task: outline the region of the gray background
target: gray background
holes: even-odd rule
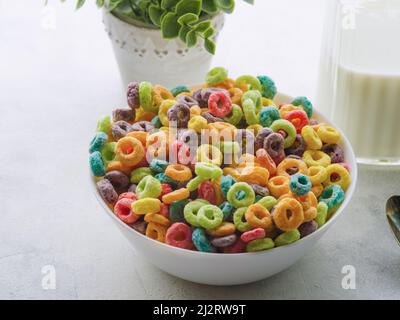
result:
[[[204,286],[183,281],[163,273],[137,256],[102,211],[88,187],[87,146],[98,117],[125,103],[118,72],[110,44],[103,30],[100,13],[91,2],[79,12],[74,12],[71,1],[63,5],[50,0],[50,9],[43,10],[42,1],[0,1],[0,143],[1,147],[0,158],[0,298],[102,299],[200,298],[325,299],[400,298],[400,249],[392,238],[384,218],[385,199],[400,191],[400,172],[362,168],[355,196],[339,221],[310,253],[289,269],[273,277],[254,284],[229,288]],[[316,89],[320,41],[325,1],[315,0],[259,0],[255,8],[239,3],[237,12],[228,17],[213,64],[226,66],[234,76],[243,73],[267,73],[275,79],[281,91],[294,95],[307,95],[312,98]],[[54,265],[57,276],[57,290],[43,290],[41,269],[46,265]],[[356,290],[343,290],[341,268],[350,264],[356,268]],[[55,29],[45,28],[45,22],[54,17]],[[252,47],[251,59],[245,47]]]

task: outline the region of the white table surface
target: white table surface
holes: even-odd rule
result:
[[[73,3],[61,4],[54,0],[50,1],[50,10],[42,11],[42,1],[0,1],[0,204],[0,298],[7,299],[138,299],[210,298],[317,299],[400,298],[400,250],[388,230],[384,216],[384,202],[391,194],[400,193],[400,172],[362,168],[355,196],[341,219],[316,246],[314,250],[289,269],[273,277],[254,284],[228,288],[197,285],[170,276],[137,257],[126,241],[102,211],[88,187],[87,170],[87,147],[98,115],[109,113],[112,108],[125,105],[119,74],[109,41],[104,32],[99,11],[90,3],[78,12],[74,12]],[[238,10],[229,17],[219,42],[214,64],[227,66],[235,76],[241,73],[267,73],[275,79],[281,91],[296,95],[314,96],[317,75],[324,0],[258,0],[255,8],[239,3]],[[58,287],[54,290],[43,290],[41,269],[46,265],[54,265]],[[342,290],[342,268],[345,264],[356,267],[356,290]],[[54,12],[55,28],[49,30],[43,27]]]

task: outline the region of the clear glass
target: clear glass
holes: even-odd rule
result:
[[[342,129],[351,142],[359,163],[378,165],[400,166],[400,0],[360,0],[356,1],[334,0],[329,0],[323,43],[320,74],[318,85],[317,100],[318,105],[322,112]]]

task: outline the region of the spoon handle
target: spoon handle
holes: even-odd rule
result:
[[[387,206],[387,215],[389,223],[394,234],[400,244],[400,197],[392,197],[389,201],[388,205]]]

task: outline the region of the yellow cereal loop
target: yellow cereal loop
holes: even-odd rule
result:
[[[323,125],[318,128],[317,133],[321,140],[325,143],[331,144],[335,144],[339,143],[341,139],[341,135],[339,131],[335,128],[331,127],[332,126]]]
[[[331,158],[325,153],[321,151],[317,150],[306,150],[303,155],[303,159],[305,162],[309,167],[314,166],[321,166],[326,167],[331,164]]]
[[[151,213],[159,213],[161,208],[161,202],[159,199],[151,198],[142,198],[144,199],[137,200],[132,203],[131,207],[133,212],[137,215],[145,215]]]
[[[321,166],[313,166],[308,168],[308,177],[309,177],[312,184],[312,185],[321,184],[327,179],[328,175],[328,173],[325,167]]]
[[[203,117],[199,115],[195,115],[190,119],[188,124],[188,128],[193,130],[197,132],[197,133],[201,133],[201,130],[204,130],[208,128],[208,124],[207,120]]]
[[[194,117],[195,116],[200,116],[202,112],[201,108],[199,106],[195,105],[190,108],[190,118]]]
[[[168,127],[169,127],[169,122],[167,114],[168,110],[176,104],[177,103],[173,100],[165,100],[160,104],[158,115],[163,126]]]
[[[311,126],[307,125],[302,128],[301,133],[302,136],[308,148],[308,149],[315,150],[320,150],[322,147],[322,142],[319,136],[318,135]]]
[[[326,186],[328,186],[332,184],[336,184],[340,186],[344,191],[346,191],[350,185],[351,179],[350,174],[342,165],[338,164],[331,164],[333,165],[329,165],[326,169],[327,173],[327,177],[325,181],[322,183]]]
[[[276,107],[276,105],[273,100],[263,97],[262,98],[262,103],[263,107]]]

